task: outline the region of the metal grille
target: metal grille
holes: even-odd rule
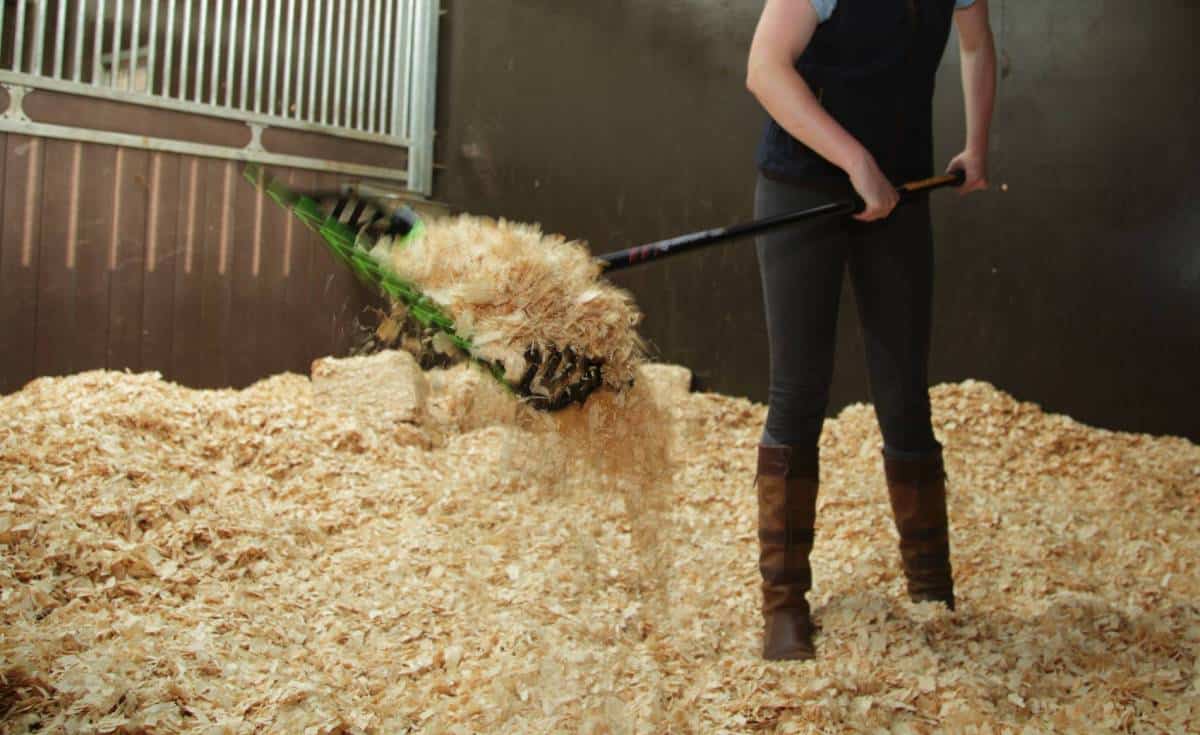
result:
[[[243,121],[252,127],[248,146],[224,153],[184,148],[161,139],[141,147],[346,172],[407,182],[409,188],[428,195],[431,183],[438,0],[32,0],[0,3],[0,81],[9,87],[13,103],[0,121],[0,130],[72,138],[62,130],[37,129],[20,108],[21,98],[29,89],[46,89]],[[408,170],[403,172],[353,165],[273,155],[262,149],[262,132],[274,126],[408,148]],[[103,140],[118,133],[74,137],[129,146],[130,140]]]

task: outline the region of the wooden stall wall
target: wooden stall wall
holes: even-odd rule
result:
[[[33,377],[102,369],[161,372],[165,378],[195,387],[242,387],[270,374],[288,371],[306,373],[314,357],[348,352],[357,320],[370,299],[351,274],[326,251],[318,237],[243,180],[238,162],[0,133],[0,394],[18,390]],[[278,169],[274,171],[296,189],[334,188],[340,181],[334,174]]]

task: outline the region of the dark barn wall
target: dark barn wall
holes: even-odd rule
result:
[[[318,237],[243,180],[237,162],[0,132],[0,395],[17,391],[35,377],[65,375],[92,369],[159,371],[168,380],[199,388],[241,387],[284,370],[306,374],[315,357],[348,352],[356,336],[355,320],[369,301],[352,274],[322,246]],[[344,179],[333,174],[275,168],[271,171],[295,189],[331,189]],[[161,114],[140,111],[140,120]]]
[[[1183,0],[1136,3],[1089,0],[992,0],[992,15],[1002,67],[992,157],[993,191],[962,200],[945,192],[937,197],[938,276],[932,381],[985,379],[1020,397],[1100,426],[1200,438],[1196,377],[1200,371],[1200,53],[1193,36],[1200,28],[1200,5]],[[723,0],[471,0],[447,0],[442,32],[437,197],[462,210],[545,223],[546,228],[590,241],[596,252],[747,218],[750,214],[753,180],[752,153],[764,115],[744,88],[745,55],[761,3]],[[692,367],[702,387],[764,399],[768,365],[754,248],[745,244],[698,253],[613,277],[634,292],[647,316],[644,331],[664,359]],[[832,409],[868,397],[856,313],[845,298]],[[942,70],[937,103],[938,166],[943,166],[964,139],[956,47],[953,38]]]

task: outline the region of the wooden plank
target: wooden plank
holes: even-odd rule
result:
[[[173,310],[171,379],[182,384],[195,387],[203,385],[205,355],[200,343],[202,266],[203,244],[202,219],[203,214],[205,178],[202,174],[203,160],[192,157],[182,157],[180,167],[180,208],[177,235],[180,251],[176,262]]]
[[[293,215],[269,200],[263,208],[259,240],[261,256],[257,275],[258,307],[255,317],[258,321],[258,348],[255,380],[286,370],[286,347],[291,331],[283,322],[285,290],[284,276],[287,228]],[[287,179],[287,170],[278,169],[274,173]]]
[[[212,388],[229,387],[229,343],[232,285],[229,262],[232,222],[232,187],[237,181],[234,162],[208,159],[202,162],[202,174],[206,180],[202,227],[203,237],[200,342],[203,352],[204,373],[200,385]]]
[[[232,198],[232,250],[230,259],[232,283],[231,304],[236,320],[230,332],[227,347],[229,354],[229,375],[231,385],[238,387],[246,386],[254,381],[258,367],[258,335],[261,319],[258,310],[258,293],[255,266],[257,261],[256,248],[263,209],[277,206],[239,176]]]
[[[135,149],[119,149],[113,189],[114,201],[114,220],[109,264],[110,284],[107,368],[114,370],[141,371],[142,320],[144,308],[144,287],[149,153]]]
[[[18,390],[35,375],[34,368],[37,298],[37,274],[39,265],[41,181],[43,154],[43,141],[23,135],[9,134],[3,136],[4,163],[0,178],[3,182],[2,205],[0,212],[0,313],[0,391],[6,393]]]
[[[24,99],[24,108],[29,117],[40,122],[71,127],[85,126],[89,130],[108,131],[142,136],[180,140],[212,145],[242,147],[250,142],[250,129],[242,122],[184,112],[154,108],[142,105],[47,90],[34,90]],[[384,147],[375,143],[366,150],[380,149]],[[398,154],[393,154],[387,160],[399,158]],[[319,154],[303,154],[311,157]]]
[[[82,162],[83,144],[56,140],[44,140],[43,185],[39,266],[37,280],[38,302],[34,356],[34,370],[37,375],[66,375],[72,373],[77,340],[75,295],[77,248],[79,240],[79,206],[82,183]]]
[[[318,329],[318,356],[338,355],[337,346],[338,314],[345,285],[345,278],[349,269],[336,258],[323,244],[323,257],[317,259],[321,285],[317,302],[321,324]],[[333,190],[337,185],[338,179],[335,175],[318,173],[317,188],[323,191]]]
[[[113,146],[85,143],[82,149],[81,178],[87,185],[80,188],[78,234],[75,257],[75,349],[74,370],[79,371],[105,368],[107,363],[108,325],[110,292],[110,261],[112,257],[114,218],[114,183],[118,150]]]
[[[316,356],[313,346],[314,327],[312,323],[316,314],[314,307],[314,292],[311,271],[318,250],[322,247],[316,235],[292,216],[288,267],[285,279],[285,291],[283,320],[289,327],[289,337],[286,369],[301,374],[309,374],[311,363]],[[306,171],[292,170],[288,179],[293,190],[302,192],[314,190],[316,183],[316,174]]]
[[[175,154],[153,153],[150,158],[148,177],[148,204],[146,222],[146,249],[144,283],[143,287],[141,361],[142,369],[158,371],[165,376],[172,376],[172,353],[176,265],[183,257],[182,239],[178,236],[181,217],[184,208],[181,204],[181,157]]]
[[[306,334],[306,352],[309,358],[306,372],[310,372],[312,361],[329,353],[329,322],[325,315],[323,305],[323,296],[328,280],[331,256],[320,237],[315,233],[307,230],[302,240],[309,251],[309,269],[307,279],[307,301],[304,311],[304,327]],[[323,183],[319,173],[309,172],[307,180],[310,187],[314,190]]]

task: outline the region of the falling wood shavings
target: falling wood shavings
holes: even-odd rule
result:
[[[457,733],[870,732],[1195,732],[1200,730],[1200,448],[1184,440],[1099,431],[972,381],[933,390],[934,419],[946,456],[959,611],[906,603],[878,457],[879,438],[869,406],[853,406],[825,425],[812,603],[821,631],[816,662],[768,665],[757,658],[760,627],[752,474],[764,408],[740,399],[676,391],[658,398],[653,379],[635,382],[650,395],[614,397],[550,420],[519,414],[476,372],[461,368],[427,373],[428,395],[419,421],[358,421],[315,397],[309,378],[281,374],[241,391],[194,391],[145,375],[98,372],[35,381],[0,403],[0,732],[438,732]],[[675,462],[663,478],[664,436]],[[611,443],[587,442],[591,428]]]

